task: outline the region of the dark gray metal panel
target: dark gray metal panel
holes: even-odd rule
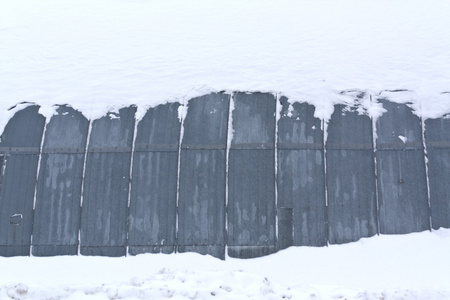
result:
[[[225,222],[226,151],[228,122],[229,102],[230,96],[225,94],[212,94],[189,100],[187,115],[184,124],[184,134],[181,147],[180,170],[180,186],[178,216],[179,220],[178,233],[178,252],[194,251],[203,254],[208,254],[223,259],[225,258],[225,246],[226,240]]]
[[[437,229],[441,227],[450,228],[450,186],[448,178],[450,178],[450,119],[429,119],[425,121],[425,135],[427,148],[428,164],[428,173],[430,193],[431,217],[432,225],[433,229]]]
[[[178,252],[194,251],[203,254],[207,254],[223,259],[225,258],[225,169],[226,155],[225,150],[187,150],[183,149],[181,153],[180,186],[180,192],[178,214]],[[207,250],[213,250],[209,254]]]
[[[33,205],[40,145],[45,122],[45,118],[38,113],[39,106],[29,106],[24,109],[16,113],[6,126],[1,137],[0,146],[0,153],[3,157],[4,165],[2,169],[4,176],[0,196],[0,256],[24,256],[30,254],[30,242],[32,230],[33,216]]]
[[[230,95],[219,93],[215,93],[192,99],[188,103],[188,109],[185,121],[184,122],[184,131],[183,135],[182,148],[198,147],[202,145],[214,146],[214,149],[225,149],[227,142],[228,116]]]
[[[78,231],[80,227],[80,205],[84,158],[89,122],[81,113],[67,106],[60,106],[57,110],[57,114],[52,117],[46,128],[38,179],[33,231],[33,255],[38,256],[71,255],[76,255],[78,250]]]
[[[225,167],[226,157],[225,150],[182,150],[181,157],[180,184],[180,190],[178,216],[179,223],[178,232],[178,252],[195,251],[198,247],[201,254],[209,254],[224,259],[225,239]],[[203,253],[208,249],[214,250],[214,253]],[[214,246],[214,248],[205,248],[205,246]]]
[[[136,107],[121,108],[118,113],[111,113],[93,122],[89,142],[86,166],[81,217],[81,255],[123,256],[126,252],[126,246],[128,206],[128,196],[130,177],[131,151],[135,121],[134,116]]]
[[[228,190],[228,256],[244,258],[255,257],[273,253],[276,249],[275,221],[276,217],[275,200],[275,113],[276,100],[273,95],[260,93],[249,94],[245,93],[235,93],[234,98],[233,124],[234,134],[229,154],[228,181],[229,185]]]
[[[293,231],[294,227],[293,220],[293,208],[277,207],[278,227],[278,237],[277,241],[278,245],[277,245],[279,250],[288,248],[294,244],[293,237]]]
[[[403,150],[407,149],[416,150],[422,150],[423,148],[421,121],[419,117],[413,114],[411,109],[405,104],[396,103],[381,99],[378,100],[387,111],[381,117],[377,119],[376,128],[377,126],[377,139],[376,144],[378,150]]]
[[[42,134],[45,123],[45,118],[39,114],[39,106],[35,105],[31,105],[21,110],[16,112],[5,127],[4,131],[1,136],[0,147],[0,152],[6,152],[6,148],[18,148],[29,149],[31,153],[35,154],[39,150],[42,138]]]
[[[375,173],[374,162],[372,120],[366,115],[360,115],[355,109],[342,105],[336,105],[328,126],[328,137],[326,145],[327,177],[328,205],[328,224],[329,232],[328,239],[331,244],[340,244],[355,241],[363,237],[369,237],[377,234],[377,217]]]
[[[326,148],[332,150],[339,150],[343,149],[354,150],[369,150],[373,153],[373,132],[371,119],[366,115],[360,114],[355,108],[343,105],[334,105],[334,111],[329,122],[328,127],[327,141]]]
[[[321,128],[321,120],[314,117],[314,106],[304,103],[295,103],[290,106],[287,99],[283,96],[280,100],[282,105],[281,116],[278,122],[278,156],[277,177],[278,207],[288,207],[293,209],[293,243],[297,246],[326,246],[327,240],[326,211],[323,148],[323,132]],[[279,225],[279,233],[283,230]]]
[[[134,255],[141,253],[174,253],[176,242],[176,207],[178,164],[178,155],[181,123],[178,117],[179,103],[170,103],[149,109],[144,117],[138,124],[135,145],[131,190],[129,236],[129,253]]]
[[[381,234],[399,234],[422,231],[430,228],[430,218],[428,204],[427,181],[426,176],[421,124],[420,119],[412,113],[411,109],[405,104],[394,103],[384,100],[379,100],[387,111],[377,121],[377,162],[380,230]]]
[[[315,117],[314,118],[315,106],[305,103],[292,103],[291,105],[286,97],[281,97],[280,100],[281,107],[280,118],[278,122],[278,149],[316,149],[323,150],[323,131],[321,128],[321,120]]]
[[[225,260],[225,246],[223,245],[199,245],[193,246],[189,245],[185,246],[181,245],[182,246],[178,246],[178,252],[180,253],[193,252],[204,255],[210,255],[217,258],[224,260]]]

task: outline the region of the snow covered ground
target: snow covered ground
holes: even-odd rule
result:
[[[81,111],[90,119],[99,118],[107,111],[134,104],[138,106],[138,116],[142,116],[147,108],[168,101],[186,101],[192,97],[216,91],[263,91],[285,95],[293,101],[304,101],[315,104],[317,116],[327,121],[336,102],[352,102],[356,94],[365,92],[364,101],[384,97],[400,102],[410,101],[417,114],[425,118],[442,116],[450,112],[450,1],[388,0],[282,0],[278,1],[260,0],[94,0],[0,0],[0,133],[15,110],[7,110],[23,100],[41,105],[41,112],[48,117],[53,115],[53,104],[68,104]],[[76,257],[32,258],[0,258],[0,298],[128,298],[221,299],[340,298],[379,299],[450,298],[450,230],[443,230],[399,236],[380,236],[345,245],[322,248],[291,248],[268,257],[246,260],[229,259],[225,262],[195,254],[149,255],[121,258]],[[380,109],[368,112],[376,117]]]
[[[19,299],[77,299],[81,298],[94,299],[229,299],[450,299],[450,229],[441,229],[436,231],[417,233],[399,236],[379,236],[363,239],[355,243],[318,248],[308,247],[292,247],[269,256],[246,260],[229,258],[225,261],[192,253],[167,255],[159,254],[149,254],[118,258],[69,256],[45,258],[31,257],[0,258],[0,299],[14,298]]]

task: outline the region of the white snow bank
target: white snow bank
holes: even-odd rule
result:
[[[113,298],[136,299],[156,299],[170,297],[177,299],[210,299],[215,297],[230,299],[273,299],[288,298],[297,299],[324,298],[397,299],[414,298],[441,299],[450,297],[450,258],[450,229],[442,229],[435,231],[401,235],[379,236],[363,239],[358,242],[319,248],[309,247],[293,247],[266,257],[245,260],[229,258],[225,261],[192,253],[166,255],[160,254],[149,254],[120,258],[68,256],[43,258],[29,257],[0,258],[0,298],[12,296],[25,299],[58,297],[76,299],[82,296],[101,299]]]
[[[450,43],[448,10],[450,2],[434,0],[430,1],[290,0],[275,1],[271,0],[248,1],[228,0],[152,0],[66,0],[0,0],[0,129],[4,126],[9,118],[8,108],[22,101],[34,102],[41,105],[44,115],[52,115],[52,104],[70,104],[91,119],[104,115],[107,110],[134,104],[139,107],[138,116],[142,116],[147,107],[168,101],[181,101],[214,91],[264,91],[284,94],[293,101],[306,101],[316,105],[318,117],[326,120],[332,113],[332,103],[353,100],[340,92],[352,90],[362,91],[369,95],[410,101],[423,117],[436,117],[450,112],[450,69]]]

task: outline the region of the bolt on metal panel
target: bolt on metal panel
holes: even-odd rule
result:
[[[30,254],[30,244],[33,222],[33,206],[37,171],[40,146],[45,122],[45,118],[38,113],[39,106],[29,106],[24,109],[17,112],[7,124],[1,137],[0,146],[0,155],[3,161],[2,171],[3,175],[3,181],[0,193],[0,256],[26,256]]]
[[[80,206],[84,160],[89,122],[81,113],[68,106],[58,106],[57,114],[52,117],[46,127],[44,141],[42,150],[39,175],[38,179],[33,230],[33,256],[72,255],[76,255],[78,251],[78,232],[80,228]]]
[[[358,240],[363,237],[369,237],[377,234],[377,218],[375,172],[374,162],[372,121],[367,115],[359,114],[355,108],[342,105],[335,105],[334,111],[329,122],[326,149],[328,212],[328,238],[330,244],[341,244]]]
[[[266,255],[276,251],[276,238],[275,176],[275,119],[276,101],[274,95],[261,93],[245,93],[241,92],[234,94],[234,109],[232,115],[232,122],[234,133],[229,154],[228,181],[228,255],[232,257],[247,258]]]
[[[429,119],[425,121],[425,135],[427,150],[428,164],[428,173],[430,194],[431,216],[431,220],[433,229],[437,229],[441,227],[446,228],[450,228],[450,185],[447,178],[450,178],[450,119],[441,119]]]
[[[380,232],[384,234],[401,234],[421,231],[429,229],[429,222],[430,218],[428,205],[427,184],[422,136],[421,121],[406,104],[393,103],[386,100],[379,100],[387,111],[377,121],[377,164]]]
[[[325,192],[323,138],[323,132],[320,119],[314,117],[314,106],[304,103],[289,103],[287,98],[283,97],[280,99],[282,107],[281,114],[278,124],[277,196],[278,194],[277,207],[291,208],[293,215],[293,246],[324,246],[327,242],[326,209]],[[278,231],[287,230],[279,224]],[[278,216],[279,223],[283,220]]]
[[[133,255],[144,253],[171,253],[175,251],[176,239],[176,209],[179,143],[181,123],[178,116],[179,103],[169,103],[149,109],[143,118],[138,124],[133,159],[129,224],[129,253]]]
[[[225,231],[226,154],[227,136],[230,95],[219,93],[191,99],[188,104],[188,109],[184,125],[184,133],[181,146],[180,169],[180,185],[178,213],[179,224],[178,229],[178,252],[184,252],[191,251],[214,256],[223,259],[225,258],[226,231]]]
[[[80,250],[82,255],[122,256],[126,254],[127,238],[128,198],[130,175],[131,153],[135,120],[134,116],[136,107],[121,108],[118,113],[110,113],[106,116],[93,121],[88,148],[85,176],[81,217],[81,233]]]

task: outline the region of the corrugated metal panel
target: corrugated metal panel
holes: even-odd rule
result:
[[[326,210],[323,147],[323,133],[320,119],[314,118],[314,106],[303,103],[296,103],[289,105],[287,98],[281,97],[281,103],[282,107],[281,116],[278,122],[278,171],[277,175],[278,207],[292,208],[293,214],[293,246],[321,246],[326,245],[327,241]],[[279,223],[278,228],[280,233],[283,229]],[[280,215],[277,219],[282,222]]]
[[[133,165],[130,206],[129,245],[129,253],[134,255],[141,253],[170,253],[174,252],[176,243],[176,208],[179,142],[181,122],[178,118],[179,103],[170,103],[149,109],[138,125],[133,160]]]
[[[46,128],[44,142],[41,157],[40,170],[38,180],[33,231],[33,255],[38,256],[69,255],[76,255],[78,250],[78,233],[80,226],[80,205],[84,158],[89,122],[82,114],[69,107],[61,106],[57,110],[57,114],[52,117]]]
[[[450,174],[450,120],[427,120],[426,124],[431,210],[428,204],[427,181],[420,119],[406,105],[380,100],[388,111],[377,121],[378,220],[375,187],[375,172],[371,120],[353,108],[337,105],[329,123],[326,148],[327,178],[325,182],[324,167],[323,133],[320,120],[314,117],[314,107],[304,103],[289,104],[285,97],[279,99],[282,107],[278,127],[278,166],[275,166],[275,96],[256,92],[234,94],[233,130],[227,175],[227,136],[230,96],[220,93],[192,99],[189,103],[180,154],[179,147],[181,122],[178,118],[179,103],[166,104],[150,109],[138,126],[131,180],[130,171],[135,107],[125,108],[93,122],[87,157],[84,159],[88,127],[88,120],[68,106],[60,106],[47,127],[38,179],[35,212],[33,206],[39,151],[45,119],[38,112],[39,106],[30,106],[19,112],[10,120],[0,140],[0,256],[29,255],[32,234],[33,254],[38,256],[76,254],[78,246],[78,229],[81,229],[81,253],[86,255],[124,256],[128,245],[130,254],[153,252],[193,251],[224,258],[227,243],[229,256],[242,258],[262,256],[293,245],[322,246],[328,241],[333,244],[345,243],[376,234],[378,221],[381,233],[405,233],[429,229],[431,216],[434,228],[450,227],[450,186],[444,181]],[[83,197],[81,197],[84,160],[86,165]],[[328,193],[328,209],[325,205],[325,183]],[[225,196],[228,175],[228,207]],[[177,180],[179,180],[179,199],[177,208]],[[132,188],[128,208],[130,179]],[[275,201],[275,183],[279,200]],[[178,241],[176,236],[178,211]]]
[[[275,200],[275,113],[276,101],[273,95],[260,93],[235,93],[234,98],[235,108],[232,115],[234,134],[229,155],[229,167],[228,180],[229,184],[228,215],[228,254],[232,257],[250,258],[269,254],[276,251],[275,221],[276,217]]]
[[[30,106],[17,112],[11,120],[7,124],[1,137],[0,146],[0,154],[3,158],[4,165],[3,167],[4,177],[0,197],[0,256],[24,256],[30,254],[30,241],[32,232],[33,214],[33,205],[40,145],[45,122],[45,118],[38,113],[39,106]]]
[[[329,240],[330,244],[340,244],[355,241],[363,237],[373,236],[377,233],[376,204],[376,192],[374,158],[372,137],[373,133],[371,119],[365,115],[361,115],[354,109],[341,105],[336,105],[328,126],[328,136],[326,147],[327,177]]]
[[[278,234],[277,243],[278,250],[285,249],[293,245],[294,243],[294,236],[293,229],[294,231],[293,213],[293,209],[284,207],[277,207]]]
[[[441,227],[450,228],[450,186],[449,182],[450,174],[450,119],[429,119],[425,121],[425,135],[427,148],[429,185],[430,191],[431,217],[432,225],[433,229],[437,229]]]
[[[404,104],[393,103],[385,100],[379,100],[387,111],[377,121],[377,159],[380,230],[381,234],[398,234],[422,231],[429,228],[429,216],[427,186],[420,118],[412,114],[411,108]]]
[[[194,251],[202,254],[206,254],[225,259],[225,214],[226,154],[229,102],[230,96],[225,94],[211,94],[193,99],[189,101],[187,114],[184,124],[184,134],[181,147],[180,172],[180,186],[178,215],[179,219],[178,236],[178,252]]]
[[[126,249],[128,207],[128,198],[130,175],[131,153],[135,120],[134,115],[137,108],[134,107],[119,109],[119,113],[111,113],[100,119],[93,121],[88,150],[85,174],[81,226],[81,255],[90,255],[119,256],[125,255]]]

